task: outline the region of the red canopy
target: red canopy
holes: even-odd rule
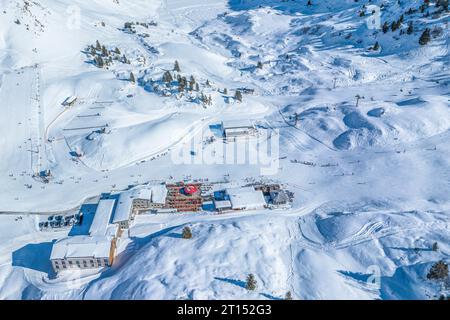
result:
[[[193,185],[189,185],[184,187],[184,193],[188,195],[191,195],[197,192],[198,190],[199,189],[195,186]]]

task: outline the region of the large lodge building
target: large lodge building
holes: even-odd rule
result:
[[[218,213],[237,210],[257,210],[275,206],[284,205],[289,202],[288,195],[277,185],[237,187],[224,189],[220,191],[212,191],[205,185],[201,183],[191,183],[187,184],[181,183],[148,185],[127,190],[100,200],[97,207],[88,233],[83,235],[70,236],[54,243],[50,258],[55,273],[68,269],[87,269],[111,266],[114,260],[119,241],[124,231],[130,228],[136,215],[151,211],[158,213],[171,212],[197,212],[203,210],[203,205],[209,202],[214,203],[214,208]]]
[[[94,217],[87,235],[82,235],[70,236],[56,242],[53,246],[50,258],[53,269],[56,273],[66,269],[87,269],[111,266],[114,260],[116,248],[122,232],[130,227],[135,215],[153,208],[159,208],[165,206],[167,193],[165,185],[152,185],[141,188],[124,191],[117,196],[106,199],[101,199],[98,204]]]

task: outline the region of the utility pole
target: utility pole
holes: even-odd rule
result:
[[[298,122],[299,118],[299,114],[297,113],[295,113],[294,116],[295,123],[294,126],[297,127]]]
[[[356,101],[356,107],[360,106],[359,105],[359,101],[362,99],[366,99],[365,98],[364,96],[361,96],[358,94],[355,96],[357,100]]]

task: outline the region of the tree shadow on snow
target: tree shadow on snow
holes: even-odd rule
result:
[[[338,270],[338,274],[339,273],[344,276],[350,278],[359,282],[364,282],[365,284],[371,275],[369,274],[365,274],[358,272],[354,272],[348,271]]]
[[[214,279],[228,283],[244,288],[246,288],[246,282],[244,281],[234,279],[226,278],[215,277]]]
[[[165,235],[167,237],[180,239],[182,238],[182,234],[176,233],[172,233],[174,232],[170,233],[169,233]]]
[[[270,300],[284,300],[283,298],[274,296],[266,293],[261,293],[260,295]]]

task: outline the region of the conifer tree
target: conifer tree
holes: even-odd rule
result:
[[[194,85],[196,84],[195,77],[194,79],[193,75],[190,76],[189,85],[189,90],[193,91],[192,90],[194,89]]]
[[[428,274],[427,275],[427,279],[434,280],[443,280],[448,278],[449,273],[448,266],[443,260],[440,261],[433,264]]]
[[[100,68],[103,68],[104,66],[104,61],[102,57],[99,56],[95,58],[96,65]]]
[[[169,83],[173,81],[173,78],[170,72],[171,71],[165,71],[165,73],[163,75],[162,81],[166,83]]]
[[[176,60],[174,64],[174,71],[178,72],[182,72],[181,71],[178,61]]]
[[[436,241],[434,244],[433,242],[432,250],[434,251],[438,251],[439,249],[438,244]]]
[[[285,296],[285,300],[293,300],[293,298],[291,292],[292,291],[288,291]]]
[[[374,45],[372,49],[375,51],[378,51],[380,47],[380,46],[378,42],[378,40]]]
[[[192,233],[191,229],[187,226],[185,226],[182,231],[182,238],[185,239],[191,239],[192,237]]]
[[[408,25],[407,34],[410,35],[414,32],[414,28],[413,23],[411,20]]]
[[[101,48],[102,54],[105,58],[108,54],[106,47],[103,45]]]
[[[419,40],[419,44],[423,46],[427,44],[430,40],[430,29],[428,28],[426,28],[422,34]]]
[[[253,274],[249,274],[247,277],[246,284],[246,289],[250,291],[252,291],[256,290],[257,286],[257,282]]]
[[[136,81],[135,77],[132,71],[130,74],[130,82],[135,83]]]

